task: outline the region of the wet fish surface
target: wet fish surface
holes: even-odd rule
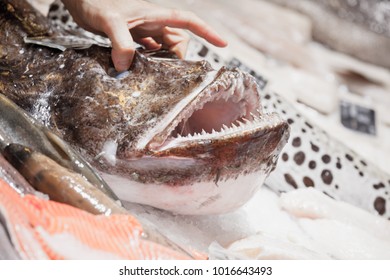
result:
[[[26,37],[44,36],[51,38],[62,37],[61,29],[52,27],[50,22],[22,1],[3,1],[1,5],[0,36],[0,92],[8,97],[42,123],[54,130],[79,151],[112,182],[111,186],[121,199],[147,204],[180,213],[195,214],[221,213],[235,209],[247,201],[260,186],[275,166],[281,149],[287,141],[289,130],[288,124],[277,114],[263,114],[259,94],[260,90],[253,77],[237,69],[228,69],[224,67],[217,71],[204,61],[193,62],[159,57],[137,52],[128,76],[117,78],[110,76],[112,65],[110,61],[109,49],[95,46],[85,50],[67,50],[62,52],[52,49],[24,43]]]
[[[68,204],[93,214],[100,214],[109,215],[113,213],[123,214],[128,212],[118,204],[110,197],[89,183],[79,174],[71,171],[59,165],[54,161],[44,155],[39,153],[19,144],[10,144],[4,150],[5,157],[29,182],[36,190],[48,195],[51,200]]]
[[[76,152],[58,136],[42,125],[38,123],[29,115],[6,97],[0,94],[0,145],[0,153],[4,151],[5,147],[12,143],[17,143],[26,146],[44,154],[63,166],[81,174],[88,181],[96,187],[101,189],[109,196],[115,200],[119,200],[117,197],[103,180],[81,156]]]
[[[0,154],[0,178],[6,182],[13,188],[18,192],[22,194],[34,193],[34,190],[24,177],[20,175],[18,171]]]

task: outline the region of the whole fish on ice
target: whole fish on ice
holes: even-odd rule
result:
[[[182,213],[193,214],[219,213],[232,210],[244,204],[262,184],[264,180],[275,166],[280,151],[286,142],[289,134],[288,124],[276,114],[263,114],[259,94],[259,89],[253,77],[237,69],[222,68],[218,71],[213,70],[205,61],[195,62],[155,57],[137,52],[128,76],[117,79],[108,75],[111,65],[108,49],[95,46],[85,50],[67,50],[63,52],[43,47],[24,43],[24,38],[29,37],[61,35],[61,29],[54,29],[48,21],[25,2],[16,0],[1,2],[0,37],[0,91],[43,123],[55,130],[68,142],[79,149],[95,166],[109,175],[105,175],[120,198]]]

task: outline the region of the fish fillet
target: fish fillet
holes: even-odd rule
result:
[[[100,252],[101,258],[134,259],[188,259],[188,257],[155,243],[142,239],[143,230],[139,222],[132,215],[113,215],[108,217],[103,215],[96,216],[67,205],[39,198],[32,195],[19,196],[8,184],[0,179],[0,214],[6,218],[6,226],[15,247],[23,259],[66,259],[70,251],[69,246],[74,246],[72,255],[91,256],[90,252]],[[56,241],[60,239],[65,246]]]

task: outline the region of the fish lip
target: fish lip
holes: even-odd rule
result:
[[[242,124],[240,126],[230,127],[221,131],[216,131],[212,133],[196,134],[192,136],[188,137],[181,137],[170,139],[168,138],[164,143],[164,144],[153,150],[158,153],[164,153],[170,151],[171,149],[184,148],[189,148],[195,144],[202,145],[209,145],[213,141],[217,139],[220,141],[226,141],[226,142],[234,140],[236,142],[247,142],[251,135],[256,135],[258,132],[266,130],[272,130],[281,128],[285,122],[279,115],[275,113],[265,114],[258,118],[254,121],[250,121]],[[196,157],[207,157],[201,154]]]
[[[172,149],[190,147],[195,143],[198,145],[206,145],[211,141],[218,139],[224,140],[235,139],[239,141],[262,130],[269,129],[275,129],[282,126],[285,122],[277,113],[266,114],[262,112],[260,96],[260,89],[255,80],[251,75],[238,69],[229,69],[222,67],[214,76],[210,82],[204,83],[197,89],[189,101],[184,104],[178,104],[173,111],[177,112],[170,121],[165,120],[166,125],[157,133],[151,137],[144,147],[156,155],[160,153],[165,153]],[[193,115],[195,111],[202,109],[205,104],[224,99],[227,101],[235,97],[240,101],[244,100],[248,102],[248,107],[254,107],[247,109],[251,112],[251,116],[246,119],[224,126],[218,131],[213,129],[211,132],[196,133],[186,136],[171,137],[171,135],[180,122],[189,118]],[[210,80],[209,76],[206,80]]]
[[[161,144],[168,138],[170,126],[174,125],[176,120],[182,111],[185,110],[186,106],[195,100],[200,93],[211,84],[213,83],[220,72],[220,71],[208,71],[202,83],[192,91],[193,92],[179,102],[171,111],[171,113],[166,116],[162,119],[153,128],[148,131],[148,133],[136,142],[135,149],[139,151],[143,151],[149,147],[151,143],[159,142]],[[175,128],[172,126],[171,131]]]

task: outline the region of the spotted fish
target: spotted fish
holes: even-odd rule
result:
[[[238,69],[227,69],[213,70],[206,61],[193,62],[160,57],[142,52],[137,52],[129,73],[116,78],[110,75],[112,66],[109,49],[94,45],[84,50],[67,49],[63,52],[25,42],[27,38],[62,38],[70,34],[65,30],[55,26],[24,1],[0,1],[0,93],[5,95],[44,124],[54,130],[79,151],[100,171],[120,198],[186,214],[206,214],[230,211],[244,204],[262,184],[264,180],[275,167],[280,151],[287,141],[289,134],[289,125],[277,113],[264,114],[261,106],[260,89],[252,76]]]
[[[365,159],[342,143],[333,138],[302,114],[291,102],[274,92],[262,91],[261,95],[264,111],[276,111],[286,119],[291,129],[289,142],[283,149],[275,171],[268,177],[265,183],[268,187],[276,192],[281,193],[294,189],[313,187],[336,199],[345,201],[386,218],[390,218],[390,175],[380,170],[376,166]],[[190,47],[190,59],[197,59],[201,58],[213,61],[213,67],[224,65],[234,65],[252,73],[261,87],[267,88],[267,81],[263,76],[244,64],[232,55],[220,55],[201,43],[194,41]]]

